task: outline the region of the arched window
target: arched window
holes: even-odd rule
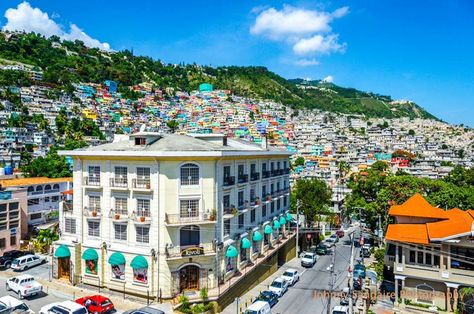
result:
[[[34,192],[34,187],[33,186],[29,186],[27,190],[28,193]]]
[[[54,184],[53,187],[54,190],[59,190],[59,184]]]
[[[191,226],[185,226],[180,229],[180,245],[181,247],[192,246],[196,246],[200,244],[200,229],[199,227],[194,225],[189,225]]]
[[[430,286],[426,284],[421,284],[417,286],[416,285],[417,302],[421,303],[432,304],[433,304],[433,300],[435,296],[434,290],[435,289]]]
[[[51,190],[51,185],[48,184],[47,186],[46,184],[44,190],[46,194],[48,192]]]
[[[42,185],[41,187],[40,185],[36,187],[36,192],[42,192],[43,190]]]
[[[199,185],[199,168],[200,167],[195,164],[189,163],[185,163],[187,164],[182,165],[180,169],[180,178],[181,186],[198,185]]]

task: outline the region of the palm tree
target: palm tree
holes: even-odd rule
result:
[[[345,177],[348,172],[349,174],[350,169],[350,165],[345,161],[339,161],[337,165],[339,173],[340,178],[341,178]]]
[[[179,122],[175,120],[170,120],[166,122],[167,127],[169,128],[171,133],[175,133],[179,126]]]

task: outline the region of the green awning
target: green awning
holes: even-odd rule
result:
[[[267,224],[264,229],[264,233],[267,234],[271,234],[273,232],[272,227],[268,224]]]
[[[282,216],[279,221],[280,225],[285,225],[286,223],[286,219]]]
[[[63,258],[70,257],[71,255],[70,251],[68,247],[64,245],[60,245],[56,250],[54,254],[55,257],[59,258]]]
[[[275,230],[280,228],[280,224],[278,220],[274,220],[273,223],[273,229],[275,229]]]
[[[288,221],[292,221],[293,219],[292,215],[290,213],[286,213],[286,220]]]
[[[260,232],[259,231],[255,231],[253,234],[253,241],[261,241],[263,238]]]
[[[119,252],[115,252],[110,256],[108,261],[110,265],[122,265],[126,264],[126,262],[125,258],[123,254]]]
[[[251,243],[245,236],[243,239],[242,237],[241,244],[241,248],[245,249],[249,249],[251,247]]]
[[[138,255],[134,257],[130,265],[133,269],[137,269],[148,268],[148,263],[146,259],[142,256],[140,255]]]
[[[87,249],[83,252],[82,257],[83,260],[98,260],[98,255],[96,250],[90,248],[88,249]]]
[[[228,245],[230,246],[227,248],[225,256],[228,258],[233,258],[238,256],[238,252],[236,248],[232,245]]]

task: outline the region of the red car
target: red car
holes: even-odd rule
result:
[[[337,230],[336,233],[336,235],[340,238],[344,237],[344,231],[342,230]]]
[[[95,314],[99,314],[108,313],[115,310],[114,306],[110,299],[100,295],[94,295],[92,296],[88,296],[81,298],[77,299],[75,302],[86,307],[87,308],[89,313]]]

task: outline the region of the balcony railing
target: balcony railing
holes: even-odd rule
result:
[[[248,182],[248,175],[246,174],[242,174],[238,176],[238,181],[239,185],[240,183],[244,183]]]
[[[41,191],[35,191],[31,192],[31,195],[39,195],[43,194],[43,190],[39,190]]]
[[[171,214],[165,214],[165,220],[167,224],[178,224],[197,223],[201,222],[203,223],[212,222],[216,220],[216,217],[210,213],[206,212],[189,212],[191,213]]]
[[[271,201],[272,199],[272,198],[271,194],[265,194],[262,198],[266,201]]]
[[[126,209],[111,209],[110,212],[110,218],[114,219],[115,220],[126,220],[129,218],[128,214],[128,210]]]
[[[235,176],[227,176],[229,177],[224,177],[224,178],[223,182],[224,186],[231,186],[235,184]]]
[[[100,186],[100,177],[86,177],[84,183],[87,186]]]
[[[84,207],[84,215],[90,217],[100,217],[101,215],[101,209],[98,207],[86,207],[88,206]]]
[[[132,215],[132,219],[137,223],[141,223],[148,224],[151,222],[151,217],[150,210],[144,209],[139,209],[141,210],[134,211]]]
[[[251,199],[250,204],[252,206],[256,206],[260,205],[261,201],[259,197],[253,197],[255,198]]]
[[[263,171],[262,174],[262,178],[266,179],[264,178],[269,178],[271,174],[270,171]]]
[[[279,176],[283,174],[283,170],[281,169],[275,169],[277,170],[273,170],[271,173],[272,177]]]
[[[46,194],[53,193],[57,193],[61,190],[57,189],[54,189],[46,190],[45,188],[44,193]]]
[[[66,212],[72,212],[73,210],[73,202],[69,200],[70,201],[64,201],[63,204],[63,211]]]
[[[134,179],[132,180],[132,184],[133,188],[138,189],[151,189],[151,185],[149,177],[148,179],[144,178],[146,179]]]
[[[260,173],[251,173],[250,178],[251,176],[251,181],[256,181],[260,179]]]
[[[285,175],[290,173],[290,169],[289,168],[285,168],[284,170],[283,168],[283,174],[285,174]]]
[[[214,243],[203,243],[198,245],[184,246],[178,246],[166,247],[165,250],[166,258],[170,259],[177,258],[188,258],[194,256],[216,254],[216,249]]]
[[[124,188],[128,188],[128,179],[126,178],[110,178],[110,186],[113,187]]]

